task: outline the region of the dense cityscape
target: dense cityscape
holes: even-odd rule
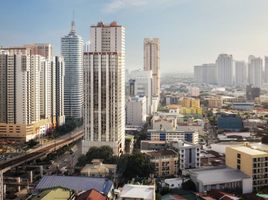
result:
[[[162,56],[162,38],[156,33],[152,37],[143,36],[141,54],[142,65],[135,68],[128,67],[125,60],[133,55],[128,56],[127,29],[132,24],[123,24],[119,21],[97,21],[88,28],[88,38],[82,38],[76,26],[78,22],[73,15],[68,32],[60,37],[60,51],[57,56],[53,43],[33,40],[32,43],[12,45],[0,45],[0,200],[124,200],[239,200],[268,200],[268,55],[263,57],[251,55],[246,60],[236,59],[232,52],[218,52],[218,57],[205,64],[197,63],[191,67],[193,72],[174,70],[169,73],[161,63]],[[0,30],[0,43],[2,39]]]

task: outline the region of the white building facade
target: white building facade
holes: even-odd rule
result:
[[[247,84],[247,66],[245,62],[243,61],[235,61],[235,85],[238,86],[246,86]]]
[[[254,87],[258,87],[259,89],[262,85],[262,79],[263,67],[263,63],[262,58],[253,56],[251,54],[248,59],[248,80],[249,84],[250,84]]]
[[[146,123],[146,97],[137,97],[139,96],[135,97],[129,98],[127,102],[126,103],[126,123],[127,125],[142,126]]]
[[[90,52],[84,54],[84,98],[85,102],[84,107],[85,112],[84,117],[84,127],[85,137],[82,143],[82,153],[86,153],[90,147],[108,145],[113,149],[114,153],[118,155],[123,153],[125,136],[125,31],[124,27],[114,22],[108,25],[104,24],[101,22],[95,26],[91,26],[90,33]]]
[[[211,84],[215,84],[217,83],[216,66],[215,64],[205,64],[198,66],[194,66],[194,79],[196,83]]]
[[[233,83],[233,59],[232,55],[224,54],[220,54],[217,59],[216,61],[217,71],[217,75],[218,85],[223,86],[231,86]]]

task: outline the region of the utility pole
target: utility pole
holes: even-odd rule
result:
[[[4,183],[3,176],[3,172],[1,169],[0,174],[0,200],[4,200]]]

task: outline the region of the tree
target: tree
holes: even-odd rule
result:
[[[37,145],[38,143],[39,145],[39,142],[33,139],[30,140],[25,144],[29,147],[27,148],[31,148]]]
[[[189,179],[189,180],[186,181],[182,183],[182,188],[183,190],[187,190],[196,191],[196,187],[193,181]]]
[[[154,173],[154,166],[150,161],[149,157],[141,153],[135,153],[131,155],[124,155],[119,158],[118,165],[118,173],[127,180],[131,180],[133,178],[138,178],[136,177],[144,178],[148,178],[150,174]]]
[[[268,144],[268,135],[264,136],[263,135],[261,142],[264,144]]]

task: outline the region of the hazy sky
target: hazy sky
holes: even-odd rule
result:
[[[268,0],[1,0],[0,15],[0,45],[7,46],[39,42],[47,42],[53,45],[55,54],[60,54],[60,38],[69,33],[73,9],[75,10],[75,19],[78,33],[83,37],[84,41],[89,40],[89,27],[99,21],[108,22],[115,20],[120,24],[126,26],[126,67],[132,69],[143,66],[143,37],[159,37],[161,44],[161,72],[170,72],[174,71],[183,72],[191,72],[194,65],[211,62],[214,62],[219,53],[226,53],[233,54],[234,58],[238,60],[247,60],[248,55],[252,54],[258,56],[268,55]]]

